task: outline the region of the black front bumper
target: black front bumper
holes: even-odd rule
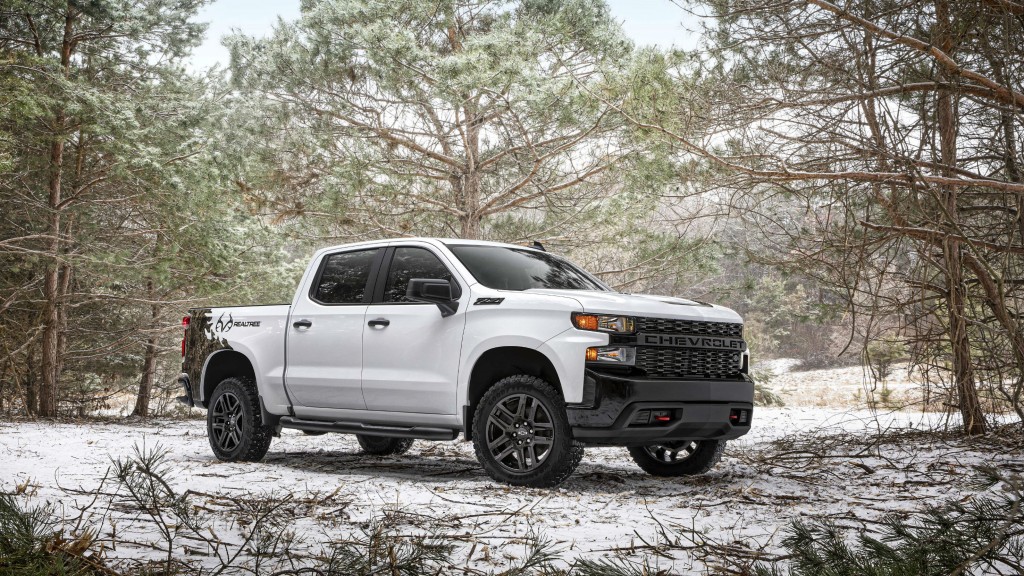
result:
[[[662,442],[711,439],[724,440],[734,439],[749,432],[753,409],[753,382],[747,377],[734,381],[702,380],[673,380],[634,378],[587,370],[585,379],[584,400],[582,404],[568,406],[568,417],[575,439],[585,444],[608,445],[648,445]],[[661,414],[666,421],[655,421],[653,414]]]

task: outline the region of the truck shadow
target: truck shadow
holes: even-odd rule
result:
[[[340,450],[311,452],[293,451],[281,453],[269,452],[260,465],[278,466],[306,474],[322,474],[348,478],[352,481],[371,481],[375,478],[420,482],[424,484],[436,484],[468,482],[490,485],[494,484],[475,459],[460,455],[439,454],[435,455],[408,454],[400,456],[373,456],[351,451]],[[574,474],[558,488],[576,492],[639,492],[654,495],[677,493],[681,490],[735,485],[737,471],[720,464],[723,470],[714,470],[704,475],[678,478],[655,478],[640,470],[598,462],[588,462],[585,458]]]

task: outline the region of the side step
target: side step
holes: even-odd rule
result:
[[[280,418],[280,425],[285,428],[322,432],[330,432],[356,434],[394,438],[408,438],[447,441],[456,440],[460,431],[451,429],[424,427],[405,427],[389,426],[352,422],[333,422],[305,420],[289,416],[285,416]]]

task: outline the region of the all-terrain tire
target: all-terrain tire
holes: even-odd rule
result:
[[[368,435],[356,435],[357,440],[364,453],[375,455],[400,455],[406,453],[412,446],[415,440],[404,438],[392,438]]]
[[[551,384],[537,377],[526,375],[515,375],[500,380],[487,390],[476,408],[472,425],[474,447],[477,458],[488,475],[496,481],[516,486],[537,487],[556,487],[570,476],[583,458],[584,447],[574,440],[568,421],[563,397]],[[507,408],[502,414],[498,405],[515,407],[517,401],[533,407],[534,416],[544,413],[542,420],[529,421],[524,417],[518,424],[529,427],[529,434],[523,436],[522,442],[531,441],[533,460],[518,449],[516,434],[520,428],[516,424],[514,416]],[[513,421],[488,423],[496,412],[499,417],[511,416]],[[542,441],[549,448],[541,456],[536,455]],[[501,459],[497,459],[509,446],[514,452]],[[510,426],[505,434],[497,434],[506,423]],[[516,465],[523,467],[520,471],[511,468]]]
[[[627,448],[635,463],[643,470],[654,476],[667,477],[685,476],[702,474],[708,471],[721,460],[726,444],[725,440],[704,440],[702,441],[688,441],[649,446],[631,447]],[[678,458],[679,452],[687,452],[686,457]]]
[[[211,396],[207,413],[207,428],[209,443],[216,457],[223,461],[260,461],[267,452],[271,443],[273,434],[273,426],[263,424],[258,393],[255,383],[245,378],[233,377],[224,380],[219,383]]]

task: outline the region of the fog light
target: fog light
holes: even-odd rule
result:
[[[672,421],[672,416],[669,410],[657,410],[652,412],[653,418],[656,422],[662,423],[666,423]]]
[[[734,425],[738,425],[749,426],[751,419],[751,411],[746,409],[731,409],[729,417],[730,423]]]
[[[623,365],[633,365],[635,361],[636,352],[634,347],[589,347],[586,352],[586,360],[589,362],[596,362],[611,363]]]

